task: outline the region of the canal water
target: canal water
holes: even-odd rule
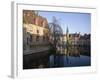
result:
[[[71,56],[61,55],[63,56],[59,55],[58,56],[56,55],[57,56],[51,55],[49,58],[49,63],[50,61],[49,66],[50,67],[73,67],[77,66],[75,67],[82,66],[90,66],[90,57],[88,56],[81,55],[78,57]]]
[[[45,53],[35,53],[38,55],[33,54],[35,55],[26,56],[26,58],[24,55],[24,60],[22,61],[24,61],[23,65],[23,69],[30,69],[45,68],[51,68],[66,67],[74,67],[87,66],[91,66],[91,58],[90,51],[90,47],[86,47],[87,46],[83,47],[73,47],[69,48],[67,52],[66,51],[64,48],[63,53],[57,54],[52,53],[50,54],[43,52]]]

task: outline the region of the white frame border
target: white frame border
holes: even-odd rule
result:
[[[53,5],[49,5],[43,4],[45,5],[37,4],[22,3],[16,2],[12,2],[12,55],[11,53],[12,62],[10,63],[12,63],[11,67],[12,65],[11,72],[11,76],[15,78],[22,77],[42,77],[49,76],[49,77],[51,76],[58,75],[58,76],[67,74],[82,73],[92,73],[96,72],[96,67],[97,63],[96,65],[97,59],[96,61],[97,53],[95,54],[92,53],[95,53],[96,48],[96,44],[98,44],[94,41],[96,41],[95,36],[96,36],[96,32],[95,34],[97,28],[95,28],[96,24],[97,24],[96,21],[96,8],[94,7],[90,7],[82,6],[84,7],[71,6],[73,5],[69,6],[65,6]],[[47,69],[37,69],[31,70],[33,69],[27,70],[23,70],[22,67],[22,53],[23,55],[22,46],[22,35],[21,37],[22,33],[22,14],[20,14],[22,9],[27,9],[31,10],[30,9],[34,10],[33,6],[34,8],[35,6],[35,10],[45,10],[47,11],[48,9],[52,11],[74,12],[91,13],[91,35],[92,33],[91,40],[91,67],[77,67],[67,68],[69,67],[65,68],[57,68],[55,69],[56,68],[49,69],[51,68]]]

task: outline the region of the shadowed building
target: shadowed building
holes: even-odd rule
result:
[[[90,51],[90,44],[91,46],[90,41],[90,34],[85,34],[83,35],[79,33],[69,33],[69,31],[67,27],[66,34],[63,34],[62,39],[63,37],[63,53],[62,51],[63,55],[65,53],[66,54],[78,56],[77,55],[79,56],[80,54],[80,50],[81,49],[81,51],[85,51],[83,52],[85,53]],[[79,50],[79,46],[80,48],[80,49]],[[84,48],[85,46],[85,49]],[[83,50],[83,49],[84,49],[84,50]]]

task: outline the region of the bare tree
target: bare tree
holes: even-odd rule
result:
[[[51,42],[52,40],[51,44],[53,49],[54,49],[54,53],[57,53],[57,47],[62,45],[60,44],[63,33],[63,31],[59,22],[56,18],[57,17],[53,17],[52,23],[49,23],[49,28],[51,36]]]

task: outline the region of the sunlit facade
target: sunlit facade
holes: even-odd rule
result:
[[[46,19],[47,18],[42,17],[37,14],[39,13],[31,10],[23,10],[23,16],[24,14],[23,19],[23,44],[24,54],[25,54],[29,53],[27,54],[33,53],[40,52],[38,51],[48,50],[49,48],[49,41],[50,43],[49,38],[49,34],[50,36],[49,32],[48,23]]]

